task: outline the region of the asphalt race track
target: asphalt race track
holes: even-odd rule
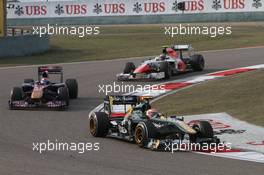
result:
[[[138,148],[136,145],[114,139],[104,138],[93,138],[88,131],[88,112],[101,103],[104,94],[98,94],[98,84],[107,84],[115,81],[115,74],[123,70],[124,65],[127,60],[113,60],[115,61],[95,62],[90,62],[79,64],[70,64],[64,65],[65,78],[77,78],[79,82],[79,99],[72,101],[69,111],[50,111],[44,110],[22,111],[9,111],[7,104],[9,97],[11,87],[22,84],[24,78],[36,78],[37,74],[37,70],[35,66],[29,67],[0,69],[0,106],[1,110],[0,115],[0,175],[91,175],[96,174],[119,175],[126,175],[149,174],[153,175],[164,174],[170,174],[203,175],[210,174],[221,175],[219,174],[246,175],[250,174],[261,175],[264,171],[264,165],[259,163],[249,162],[215,157],[185,152],[178,152],[173,154],[166,152],[155,152],[148,150]],[[221,51],[205,52],[204,54],[206,61],[206,72],[211,72],[230,68],[234,68],[264,63],[264,47],[260,48],[240,49]],[[48,140],[57,140],[63,142],[100,142],[100,150],[87,152],[80,154],[76,152],[62,151],[45,152],[41,154],[32,150],[32,142],[45,142]],[[195,75],[196,73],[191,73],[174,77],[174,79]],[[146,82],[150,84],[158,82]],[[141,59],[136,59],[137,63]]]

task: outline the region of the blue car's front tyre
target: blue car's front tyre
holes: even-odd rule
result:
[[[14,87],[11,92],[11,101],[19,101],[23,100],[23,91],[21,87]]]
[[[68,89],[69,93],[69,98],[72,99],[76,99],[78,96],[78,83],[76,79],[67,79],[65,83]]]

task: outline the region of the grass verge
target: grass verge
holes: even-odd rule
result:
[[[259,70],[235,75],[206,82],[195,86],[190,88],[185,89],[174,94],[166,97],[152,104],[161,111],[165,113],[171,114],[186,115],[198,114],[211,113],[226,112],[233,116],[237,118],[257,125],[264,126],[264,92],[263,94],[264,86],[264,70]]]
[[[217,24],[223,26],[232,25],[232,35],[228,36],[220,36],[216,38],[212,38],[208,36],[195,35],[185,36],[179,36],[172,38],[168,36],[164,35],[164,25],[131,25],[109,26],[101,26],[101,34],[97,36],[86,37],[82,38],[77,37],[55,36],[51,37],[50,44],[51,42],[51,50],[43,54],[24,57],[2,58],[0,60],[0,66],[28,65],[31,64],[41,64],[56,63],[98,60],[133,57],[161,54],[161,45],[169,45],[175,43],[191,43],[195,49],[200,51],[205,50],[226,49],[242,47],[264,45],[264,23],[231,23],[229,24]],[[165,26],[174,26],[172,23]],[[202,24],[206,26],[211,24]],[[202,25],[196,24],[196,25],[200,26]]]

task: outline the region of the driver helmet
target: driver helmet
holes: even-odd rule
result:
[[[49,71],[44,71],[42,74],[42,78],[48,78],[49,77],[48,72]]]
[[[171,48],[167,48],[167,54],[170,56],[175,57],[173,58],[178,57],[178,53],[174,50]]]
[[[50,83],[49,79],[47,78],[49,78],[48,73],[48,71],[46,71],[42,73],[42,78],[40,83],[44,85],[46,85]]]
[[[152,108],[148,110],[147,110],[146,114],[149,119],[150,119],[155,116],[159,114],[157,110],[158,109]]]
[[[175,51],[171,48],[167,48],[167,53],[171,53]]]
[[[166,60],[167,56],[166,58],[166,55],[162,54],[164,55],[160,55],[160,59],[162,60]]]

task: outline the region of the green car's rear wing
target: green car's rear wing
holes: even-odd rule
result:
[[[110,96],[106,96],[104,100],[104,109],[105,113],[111,115],[113,111],[114,112],[118,111],[120,114],[120,112],[125,114],[127,111],[131,106],[135,106],[139,105],[142,101],[148,102],[151,97],[140,96],[126,95],[112,95]]]
[[[140,99],[138,96],[127,96],[123,95],[125,96],[117,95],[113,95],[109,96],[106,96],[104,100],[105,103],[111,103],[113,105],[127,105],[125,104],[135,105],[139,103]]]

